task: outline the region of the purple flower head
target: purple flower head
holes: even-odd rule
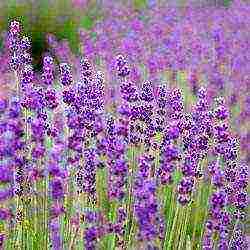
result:
[[[23,36],[20,42],[20,48],[24,50],[29,50],[31,47],[31,42],[29,38],[25,36]]]
[[[166,133],[166,137],[170,140],[174,140],[178,138],[180,134],[180,130],[178,126],[173,123],[173,124],[170,125],[167,129]]]
[[[9,64],[10,64],[10,68],[15,71],[19,68],[21,61],[20,55],[17,55],[16,52],[14,52],[11,57]]]
[[[48,168],[49,174],[53,177],[58,177],[65,178],[66,176],[63,169],[60,168],[57,164],[53,163],[51,163]]]
[[[191,198],[190,194],[178,194],[177,199],[179,203],[183,206],[187,205],[189,202],[190,204]]]
[[[125,221],[126,219],[126,211],[123,207],[119,207],[117,211],[117,221],[120,223]]]
[[[40,158],[44,157],[45,153],[46,153],[46,149],[44,145],[40,144],[37,144],[32,150],[31,154],[34,159],[42,159]]]
[[[51,208],[50,209],[50,215],[52,219],[53,219],[60,216],[61,215],[66,211],[63,205],[59,204],[53,204]]]
[[[116,68],[118,76],[123,78],[129,75],[130,73],[130,69],[127,65],[127,63],[125,59],[122,55],[118,55],[116,59]]]
[[[152,83],[149,81],[145,81],[147,82],[144,82],[142,86],[140,98],[141,100],[146,102],[150,102],[154,100],[154,92]]]
[[[52,245],[52,249],[54,250],[58,250],[62,249],[62,240],[60,234],[60,225],[57,217],[53,219],[52,219],[49,226],[50,228],[51,239]]]
[[[63,181],[62,179],[57,177],[52,180],[50,184],[51,184],[51,194],[53,199],[55,200],[62,199],[64,196],[64,188]]]
[[[99,237],[100,233],[101,233],[99,228],[94,226],[92,227],[86,228],[84,232],[84,235],[85,249],[92,250],[96,249],[95,248],[95,245],[97,240]]]
[[[86,77],[88,78],[93,74],[93,70],[91,65],[88,59],[83,57],[80,60],[80,69],[81,75],[84,79]]]
[[[48,55],[46,56],[44,56],[43,61],[44,68],[45,67],[49,67],[49,68],[53,67],[54,61],[52,57]]]
[[[20,81],[23,87],[24,87],[30,84],[34,79],[34,74],[32,66],[28,64],[29,65],[25,65],[21,75],[21,77]]]
[[[213,209],[214,208],[223,208],[227,203],[227,197],[226,193],[222,190],[220,190],[212,194],[210,201],[210,203]]]
[[[36,140],[38,140],[42,139],[45,134],[45,124],[43,120],[41,119],[34,119],[31,124],[32,137]]]
[[[116,57],[116,65],[118,69],[118,70],[125,66],[127,62],[124,57],[125,56],[119,55]]]
[[[164,148],[162,148],[162,158],[163,156],[166,160],[167,161],[171,161],[178,160],[180,156],[178,147],[172,144],[164,146]]]
[[[224,172],[222,170],[218,169],[219,170],[216,170],[212,177],[212,184],[217,187],[219,188],[224,186],[225,182]]]
[[[167,89],[165,85],[161,85],[158,90],[158,95],[156,100],[157,102],[158,107],[164,112],[163,110],[166,108],[167,104]]]
[[[234,235],[233,233],[232,238],[230,243],[231,243],[230,245],[231,249],[248,249],[249,245],[248,247],[248,242],[242,228],[239,225],[234,232]]]
[[[0,233],[0,247],[2,248],[4,246],[4,242],[6,238],[6,235],[4,233]]]
[[[94,211],[88,211],[84,213],[84,219],[85,219],[87,223],[96,223],[100,222],[102,218],[100,212]]]
[[[1,182],[3,183],[7,183],[11,181],[12,179],[12,172],[10,168],[9,167],[9,166],[0,165],[0,184]]]
[[[76,98],[76,94],[74,90],[72,89],[68,89],[70,90],[64,90],[62,94],[63,96],[63,102],[69,105],[73,104],[75,102]]]
[[[9,118],[18,118],[16,117],[20,116],[21,112],[21,106],[19,101],[12,101],[10,104],[9,111],[8,109],[8,114]],[[14,124],[10,122],[9,122],[9,124]]]
[[[50,85],[52,84],[54,79],[53,70],[53,58],[50,56],[45,56],[43,59],[43,67],[42,80],[46,85]]]
[[[10,189],[1,189],[0,192],[0,201],[4,201],[10,199],[14,196],[14,192],[13,188],[8,188]]]
[[[192,155],[186,155],[184,162],[181,166],[181,170],[184,176],[194,176],[195,174],[195,172],[197,168],[197,162]]]
[[[138,99],[138,94],[136,86],[132,83],[130,82],[126,82],[122,84],[121,83],[120,90],[121,94],[123,99],[128,102],[136,102]]]
[[[128,170],[128,167],[125,161],[125,160],[118,159],[112,168],[112,170],[111,170],[114,175],[126,175]]]
[[[208,107],[208,103],[206,99],[199,99],[197,102],[195,107],[197,112],[204,112],[207,111]],[[201,115],[200,113],[198,114]]]
[[[182,179],[178,185],[178,189],[177,187],[178,193],[183,194],[187,194],[192,192],[194,185],[194,178],[190,177],[186,177],[182,178]]]
[[[0,114],[6,110],[8,106],[8,101],[6,99],[0,98]]]
[[[219,142],[224,142],[228,141],[230,135],[228,129],[228,125],[226,123],[222,123],[222,124],[217,125],[214,127],[215,131],[215,137],[218,141]]]
[[[0,208],[0,220],[4,220],[4,221],[8,220],[13,217],[13,216],[12,212],[8,209],[2,208]]]
[[[17,34],[17,36],[14,36],[10,34],[8,38],[8,48],[12,54],[12,56],[15,54],[19,55],[18,56],[20,55],[19,51],[20,47],[20,40]]]
[[[207,95],[206,90],[204,87],[201,87],[198,91],[197,95],[198,93],[198,98],[202,99],[206,98]]]
[[[120,69],[118,73],[118,76],[123,77],[125,77],[129,75],[130,73],[130,68],[126,65]]]
[[[13,20],[10,24],[9,30],[11,35],[13,36],[17,36],[21,31],[21,27],[20,22],[14,20],[14,22]]]
[[[24,51],[24,52],[19,55],[19,63],[24,64],[31,64],[32,62],[32,58],[30,54],[30,53]]]
[[[235,195],[234,200],[235,198],[235,206],[238,208],[242,209],[246,208],[249,204],[249,199],[250,201],[248,193],[245,191],[238,191]]]
[[[73,82],[73,78],[70,68],[69,64],[65,63],[62,63],[59,65],[61,77],[61,84],[65,86],[69,85]]]
[[[135,200],[134,209],[137,222],[139,229],[138,236],[139,240],[152,240],[157,236],[158,230],[155,223],[157,216],[158,206],[156,196],[156,185],[155,181],[150,179],[148,180],[139,175],[137,176],[135,183],[135,188],[134,192]]]
[[[226,226],[230,224],[232,219],[231,216],[231,214],[229,212],[225,211],[221,211],[220,220],[223,226]]]
[[[45,103],[46,107],[50,109],[54,109],[59,105],[56,94],[56,91],[55,91],[51,89],[50,89],[46,91],[44,95],[45,101]]]
[[[220,120],[226,120],[224,119],[228,118],[229,114],[229,112],[227,108],[223,105],[221,105],[217,107],[214,112],[215,114],[215,118],[219,119]]]
[[[28,180],[32,182],[36,181],[44,177],[44,171],[36,168],[32,168],[29,172],[29,175]]]

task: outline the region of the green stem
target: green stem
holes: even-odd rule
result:
[[[49,198],[47,194],[48,185],[48,181],[49,181],[47,177],[45,177],[44,184],[44,212],[43,210],[44,214],[44,230],[45,242],[44,247],[45,245],[47,249],[48,243],[48,222],[49,224],[48,217],[48,206],[47,201],[48,203],[48,198]]]
[[[205,228],[205,224],[208,212],[208,203],[209,203],[208,201],[210,194],[212,190],[212,185],[209,183],[205,183],[204,181],[203,186],[205,190],[203,190],[205,203],[203,206],[205,208],[206,208],[204,212],[204,216],[201,223],[202,226],[201,233],[200,233],[198,242],[201,243]]]
[[[170,199],[168,199],[166,199],[165,203],[165,207],[167,207],[166,203],[170,204],[170,206],[169,211],[165,211],[169,213],[166,215],[166,220],[167,222],[165,236],[163,245],[163,249],[166,249],[169,237],[170,231],[170,226],[172,222],[173,213],[174,209],[174,196],[175,196],[173,188],[166,187],[169,189],[168,192],[168,198],[169,198],[170,195]]]
[[[185,207],[183,224],[182,226],[181,233],[179,241],[178,250],[181,250],[185,248],[186,236],[187,228],[190,217],[191,206],[189,203],[188,207]]]
[[[135,149],[133,147],[131,150],[132,155],[131,164],[131,174],[129,178],[129,182],[128,189],[129,189],[128,196],[129,202],[128,200],[127,209],[127,218],[125,239],[127,244],[127,247],[129,247],[131,243],[131,240],[132,230],[134,227],[133,222],[134,224],[133,217],[133,207],[132,209],[133,201],[133,181],[134,173],[136,165],[135,153]]]
[[[173,241],[175,236],[177,223],[180,209],[180,205],[178,203],[177,206],[174,218],[173,225],[172,225],[170,234],[169,239],[169,243],[166,249],[169,250],[174,249],[173,246]]]
[[[200,196],[201,192],[200,191],[200,187],[198,186],[197,202],[196,204],[195,202],[195,210],[194,212],[195,214],[193,226],[192,241],[194,247],[196,244],[196,235],[198,231],[199,222],[198,224],[199,217],[199,213],[198,209],[200,209]]]
[[[114,223],[116,219],[116,212],[118,205],[116,201],[112,201],[114,202],[111,202],[110,206],[109,219],[110,219],[112,223]],[[108,249],[113,250],[115,250],[116,242],[116,235],[114,232],[113,234],[109,236],[109,240]]]
[[[181,236],[182,228],[183,225],[185,221],[185,216],[186,208],[182,207],[180,207],[179,215],[178,217],[178,221],[175,232],[176,234],[175,238],[176,240],[176,247],[179,246],[180,242],[180,240],[179,240]]]

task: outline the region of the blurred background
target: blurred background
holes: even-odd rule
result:
[[[32,53],[35,66],[39,67],[41,55],[46,50],[45,33],[54,33],[58,39],[67,39],[73,52],[78,52],[79,48],[79,42],[78,29],[90,30],[98,20],[104,18],[102,6],[108,2],[112,2],[112,0],[108,1],[104,0],[0,0],[0,32],[6,30],[11,19],[18,19],[23,25],[24,33],[28,35],[32,40]],[[122,4],[127,5],[138,11],[142,11],[155,4],[167,3],[176,6],[183,7],[188,4],[204,6],[211,5],[225,6],[226,7],[230,5],[231,0],[157,0],[113,0],[116,2],[122,2]]]

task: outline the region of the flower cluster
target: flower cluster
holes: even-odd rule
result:
[[[43,69],[42,80],[44,83],[44,84],[48,85],[52,85],[54,79],[53,70],[53,58],[50,56],[45,56],[43,59]]]
[[[84,52],[84,56],[71,56],[67,41],[61,43],[49,37],[53,52],[59,56],[59,73],[56,61],[48,54],[44,55],[42,72],[35,72],[27,55],[31,45],[26,37],[20,38],[21,28],[18,22],[12,22],[7,39],[8,57],[22,60],[18,67],[12,66],[9,73],[16,82],[10,97],[0,98],[0,217],[1,223],[0,248],[10,248],[10,244],[24,244],[22,248],[29,248],[30,244],[51,245],[52,249],[65,249],[82,248],[92,250],[101,248],[108,249],[188,249],[201,247],[205,249],[247,249],[244,226],[249,199],[247,191],[249,175],[247,163],[241,159],[238,135],[231,130],[230,106],[225,98],[212,99],[211,88],[200,87],[199,76],[202,66],[188,68],[192,73],[191,80],[195,90],[195,96],[190,96],[187,87],[179,77],[184,75],[187,55],[183,56],[183,45],[196,46],[193,52],[200,53],[199,41],[192,45],[186,38],[189,31],[188,22],[171,31],[171,24],[166,27],[167,31],[153,22],[139,19],[132,23],[132,31],[142,33],[144,22],[148,22],[148,32],[154,36],[153,42],[144,36],[148,52],[141,49],[133,32],[121,44],[129,55],[128,59],[120,54],[114,59],[110,60],[116,71],[114,77],[103,74],[103,63],[111,58],[103,52],[99,63],[92,65],[93,54],[87,58],[88,50]],[[146,72],[151,75],[141,83],[137,81],[136,70],[128,62],[137,64],[136,53],[147,66]],[[225,61],[219,48],[220,34],[215,33],[213,38],[219,64]],[[161,38],[166,33],[175,33],[176,39],[183,40],[174,42],[171,36],[160,46]],[[165,71],[167,63],[170,70],[168,77],[157,78],[157,73]],[[213,77],[219,85],[224,83],[218,71]],[[114,13],[114,21],[124,13],[125,9],[121,8],[120,12]],[[159,56],[162,45],[168,48],[163,57]],[[100,46],[113,48],[107,41]],[[91,44],[85,36],[87,47],[91,51]],[[177,53],[176,59],[168,58],[172,53]],[[21,230],[22,237],[16,237],[17,230]],[[126,33],[127,28],[120,25],[120,29]],[[186,32],[179,32],[184,25]],[[204,57],[194,54],[202,61]],[[169,23],[177,21],[168,19]],[[31,235],[29,225],[33,231]]]

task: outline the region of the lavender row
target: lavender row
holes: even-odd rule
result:
[[[106,81],[106,75],[102,72],[85,57],[75,58],[77,64],[73,65],[62,61],[58,66],[51,55],[47,54],[43,59],[43,70],[41,74],[34,72],[31,62],[29,38],[25,37],[21,38],[21,26],[17,21],[12,21],[8,32],[5,45],[8,64],[7,70],[12,78],[8,91],[1,98],[1,141],[0,148],[1,172],[0,209],[1,231],[0,246],[4,249],[20,248],[25,249],[163,249],[247,249],[245,222],[249,198],[247,193],[248,175],[248,166],[241,159],[238,137],[230,130],[229,109],[223,96],[210,103],[205,87],[201,87],[197,92],[197,102],[189,109],[185,108],[183,92],[168,82],[154,84],[148,80],[140,84],[133,81],[131,66],[123,55],[118,55],[115,59],[115,77],[119,84],[114,90]]]

